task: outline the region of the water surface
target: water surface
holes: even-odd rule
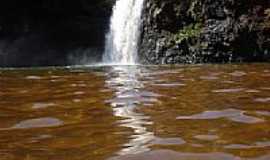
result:
[[[266,160],[270,159],[270,64],[243,64],[241,65],[205,65],[183,66],[122,66],[62,68],[24,69],[0,70],[0,160],[6,160],[44,160],[50,159],[65,160],[152,160],[195,160]]]

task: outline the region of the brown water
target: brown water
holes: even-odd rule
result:
[[[270,160],[270,64],[246,64],[241,65],[208,65],[186,66],[169,66],[159,67],[155,66],[111,67],[27,69],[15,70],[0,70],[0,160],[7,160],[134,160],[266,160]]]

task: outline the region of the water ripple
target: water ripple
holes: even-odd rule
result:
[[[25,129],[36,128],[53,127],[60,126],[64,123],[62,121],[56,118],[48,117],[44,117],[46,118],[41,118],[31,119],[25,120],[18,123],[11,127],[11,129]]]
[[[245,115],[245,111],[234,109],[224,109],[226,110],[214,111],[206,111],[202,113],[196,114],[189,116],[180,116],[176,118],[179,120],[207,120],[225,118],[235,122],[252,124],[255,123],[259,123],[264,122],[264,120],[259,118]]]

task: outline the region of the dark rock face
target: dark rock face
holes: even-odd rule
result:
[[[215,62],[215,63],[240,62],[270,61],[270,0],[180,0],[147,0],[145,4],[143,20],[143,31],[141,39],[140,48],[139,52],[142,63],[161,64],[192,63],[200,63]]]
[[[0,2],[0,67],[34,66],[61,65],[68,65],[84,63],[84,61],[91,62],[100,60],[102,55],[104,44],[104,39],[112,9],[115,0],[78,0],[74,1],[56,0],[9,0]]]

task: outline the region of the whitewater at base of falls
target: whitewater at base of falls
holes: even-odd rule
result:
[[[110,25],[110,30],[106,36],[106,41],[105,52],[103,56],[103,63],[109,64],[130,65],[136,64],[137,60],[138,45],[138,41],[140,37],[141,17],[142,12],[143,8],[144,0],[117,0],[115,5],[113,9],[113,14],[111,18]]]

